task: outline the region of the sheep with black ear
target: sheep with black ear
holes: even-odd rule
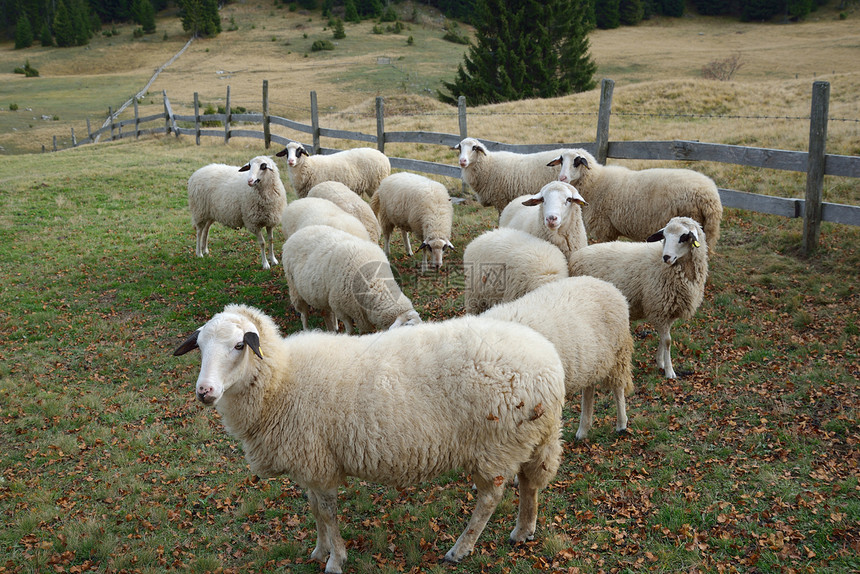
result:
[[[708,248],[713,254],[720,234],[720,226],[723,210],[717,187],[712,179],[696,171],[676,168],[658,168],[634,170],[618,165],[601,165],[585,149],[562,150],[562,153],[547,166],[560,166],[559,180],[575,185],[588,203],[588,208],[584,210],[584,223],[589,236],[596,242],[611,241],[623,236],[635,241],[644,241],[654,230],[663,227],[672,217],[688,217],[700,222],[708,238]]]
[[[581,206],[587,204],[575,187],[563,182],[554,181],[543,186],[537,194],[519,197],[510,203],[502,212],[499,222],[499,226],[520,229],[551,243],[560,249],[565,256],[569,258],[572,252],[588,244],[585,227],[583,223]]]
[[[422,272],[426,271],[429,251],[433,267],[439,269],[443,264],[444,250],[455,249],[450,240],[453,220],[453,204],[445,186],[431,179],[414,173],[400,172],[389,176],[382,181],[379,187],[370,199],[370,207],[377,216],[382,232],[384,253],[390,257],[391,234],[396,227],[400,229],[408,256],[414,255],[408,234],[413,233],[421,243],[419,248],[422,252]]]
[[[464,251],[463,258],[465,286],[464,291],[464,306],[467,313],[477,314],[499,303],[514,300],[544,284],[568,277],[568,261],[559,248],[549,242],[521,230],[510,228],[500,228],[483,233],[469,243]]]
[[[290,181],[299,198],[306,197],[312,187],[326,181],[338,181],[357,194],[370,196],[378,187],[382,180],[390,174],[390,160],[381,152],[373,148],[354,148],[327,155],[310,155],[301,143],[291,141],[284,149],[276,154],[277,157],[286,157]]]
[[[329,200],[345,211],[359,220],[367,230],[370,241],[378,244],[380,236],[380,228],[379,223],[368,203],[342,183],[334,181],[326,181],[313,186],[308,192],[307,197],[314,197]]]
[[[548,163],[559,156],[562,149],[526,154],[503,151],[489,151],[485,144],[474,138],[466,138],[451,149],[459,151],[459,163],[463,179],[475,192],[482,206],[494,206],[499,213],[512,201],[519,196],[532,194],[551,181],[558,179],[559,170],[555,167],[548,167]]]
[[[643,319],[651,323],[657,330],[660,340],[656,357],[657,367],[664,370],[665,377],[672,379],[677,377],[672,365],[670,328],[676,320],[691,318],[702,302],[708,271],[707,236],[696,220],[684,217],[675,217],[668,222],[665,227],[649,236],[646,243],[617,241],[590,245],[574,252],[570,259],[570,272],[571,276],[588,275],[602,279],[615,285],[627,297],[631,321]]]
[[[591,277],[571,277],[549,282],[512,301],[496,305],[479,316],[524,324],[544,335],[554,344],[562,360],[565,372],[566,397],[570,400],[581,394],[581,407],[580,422],[576,435],[579,440],[584,440],[593,424],[595,387],[613,392],[616,405],[616,432],[625,433],[627,428],[626,397],[633,389],[631,361],[634,343],[630,332],[628,306],[625,297],[616,287],[605,281]]]
[[[561,454],[560,429],[564,387],[564,369],[552,343],[532,329],[519,324],[478,317],[466,317],[384,333],[354,337],[320,332],[303,332],[283,338],[272,319],[256,309],[230,304],[180,345],[174,356],[200,348],[202,362],[195,390],[198,401],[217,410],[228,433],[240,440],[251,471],[262,478],[287,475],[305,490],[317,527],[317,542],[310,558],[326,563],[325,572],[341,573],[348,554],[337,521],[337,493],[349,476],[401,488],[426,481],[457,468],[469,473],[477,488],[475,509],[464,531],[443,559],[457,563],[469,554],[503,495],[507,480],[518,476],[519,510],[516,526],[509,536],[514,543],[533,539],[536,530],[539,491],[547,486],[559,467]]]
[[[211,225],[216,222],[235,229],[245,228],[255,235],[260,246],[263,270],[278,263],[274,253],[273,229],[280,223],[281,215],[287,203],[286,193],[276,163],[268,156],[258,156],[242,167],[219,164],[209,164],[195,171],[188,180],[188,196],[193,225],[196,231],[196,256],[202,257],[208,254],[208,236]],[[268,241],[268,258],[266,252],[266,241]],[[263,237],[264,228],[268,238]]]

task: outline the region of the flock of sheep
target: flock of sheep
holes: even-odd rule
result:
[[[667,378],[676,378],[670,355],[670,326],[678,319],[691,317],[702,301],[709,259],[718,237],[722,208],[714,181],[685,168],[635,170],[601,165],[583,149],[563,149],[533,154],[491,152],[477,139],[465,138],[457,147],[462,175],[483,204],[499,210],[499,227],[481,234],[464,248],[465,317],[424,323],[395,280],[388,260],[392,231],[400,229],[407,253],[412,254],[410,233],[421,243],[423,270],[442,267],[444,251],[452,248],[453,206],[447,191],[440,183],[414,173],[391,173],[387,156],[367,147],[314,157],[295,141],[281,152],[298,199],[289,203],[275,159],[260,155],[241,168],[212,163],[196,171],[188,181],[189,205],[197,235],[196,256],[208,255],[208,230],[214,221],[255,234],[264,270],[277,264],[272,240],[279,223],[286,238],[281,255],[291,303],[301,316],[303,332],[283,337],[272,319],[254,307],[230,304],[187,338],[173,354],[199,349],[203,359],[195,390],[198,400],[217,409],[228,432],[241,441],[251,471],[262,477],[288,475],[305,490],[318,529],[313,558],[325,563],[326,572],[341,572],[347,553],[337,525],[336,490],[350,476],[399,487],[420,483],[456,468],[468,472],[477,490],[475,511],[445,560],[456,563],[470,553],[510,480],[517,479],[519,514],[510,540],[520,542],[534,538],[539,491],[548,485],[560,465],[563,401],[581,397],[581,411],[577,439],[585,439],[593,423],[594,391],[598,386],[615,394],[617,433],[627,431],[626,396],[633,390],[631,320],[647,319],[660,333],[656,362]],[[307,331],[310,310],[321,313],[328,332]]]

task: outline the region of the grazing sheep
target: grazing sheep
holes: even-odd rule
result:
[[[670,220],[664,228],[647,238],[648,243],[636,243],[621,241],[593,244],[575,252],[570,259],[570,276],[589,275],[609,281],[619,288],[628,300],[631,320],[645,319],[656,327],[660,340],[656,358],[658,368],[664,369],[665,376],[671,379],[676,378],[671,359],[671,342],[670,329],[675,320],[691,318],[702,302],[708,271],[708,261],[706,235],[695,220],[685,217],[675,217]],[[653,243],[662,240],[664,245]]]
[[[364,240],[371,240],[363,224],[357,219],[327,199],[305,197],[289,203],[283,212],[281,219],[282,230],[286,240],[299,229],[311,225],[326,225],[339,229]]]
[[[342,183],[334,181],[326,181],[313,186],[308,192],[307,197],[315,197],[329,200],[348,213],[358,219],[365,227],[372,242],[379,243],[380,229],[379,223],[369,204]]]
[[[398,487],[420,483],[455,469],[463,469],[477,485],[476,506],[467,527],[443,559],[456,563],[469,554],[502,497],[507,480],[515,475],[519,481],[519,514],[510,538],[514,543],[534,539],[539,490],[547,486],[561,464],[560,419],[564,394],[564,370],[552,344],[532,329],[515,323],[468,317],[374,335],[354,337],[317,332],[298,333],[283,339],[271,318],[251,307],[229,305],[176,348],[175,356],[200,348],[201,366],[195,389],[199,402],[216,408],[228,433],[240,440],[251,471],[262,478],[287,475],[304,489],[317,525],[317,542],[310,558],[326,562],[325,572],[340,573],[348,554],[337,521],[337,492],[348,476]]]
[[[562,279],[543,285],[513,301],[498,305],[485,312],[480,316],[524,324],[544,335],[554,344],[562,360],[565,372],[566,398],[570,399],[581,392],[581,414],[576,439],[584,440],[593,424],[594,392],[596,386],[611,390],[614,394],[617,416],[616,429],[617,433],[625,433],[627,426],[625,395],[633,391],[631,368],[633,341],[630,331],[627,301],[621,292],[610,283],[591,277],[574,277]]]
[[[421,319],[410,301],[401,291],[393,275],[387,258],[379,246],[335,228],[323,225],[311,225],[294,232],[283,246],[284,270],[292,305],[300,313],[303,328],[308,329],[307,318],[310,307],[324,312],[327,329],[337,331],[337,319],[343,321],[346,333],[352,333],[354,323],[362,333],[370,331],[420,323]]]
[[[196,256],[202,257],[208,254],[208,236],[210,227],[214,221],[235,229],[244,227],[254,234],[261,249],[262,267],[268,269],[278,263],[274,253],[273,231],[280,221],[281,214],[287,203],[286,194],[277,166],[269,156],[258,156],[242,167],[219,164],[209,164],[195,171],[188,180],[188,196],[193,225],[196,231]],[[267,233],[269,252],[268,261],[266,255],[266,241],[263,236],[263,228]],[[247,176],[239,172],[248,172]]]
[[[568,263],[563,253],[555,246],[522,230],[510,228],[501,228],[485,232],[467,245],[463,257],[465,287],[464,292],[465,312],[473,314],[479,313],[498,303],[514,300],[544,284],[568,277]]]
[[[563,150],[560,156],[547,165],[561,167],[558,179],[576,186],[589,205],[584,211],[585,226],[592,239],[598,242],[611,241],[623,236],[635,241],[644,241],[654,229],[662,227],[673,217],[689,217],[700,222],[708,238],[709,250],[714,253],[720,233],[720,224],[723,210],[717,187],[709,177],[690,169],[655,168],[636,171],[620,165],[601,165],[585,149]]]
[[[555,181],[547,184],[536,195],[522,196],[511,202],[502,212],[499,223],[500,227],[508,227],[520,229],[547,241],[558,247],[568,259],[573,251],[588,245],[585,227],[583,223],[580,205],[585,205],[585,201],[575,187],[563,182]],[[533,206],[539,206],[536,210]]]
[[[407,253],[411,256],[413,252],[409,237],[410,232],[414,233],[421,242],[419,249],[423,251],[422,272],[427,270],[427,250],[431,251],[433,267],[437,269],[442,266],[444,249],[455,249],[450,241],[453,216],[453,206],[446,188],[440,183],[426,177],[412,173],[402,172],[391,175],[384,179],[370,200],[370,207],[377,217],[381,227],[385,255],[390,256],[391,233],[396,228],[400,228]]]
[[[463,180],[474,190],[482,206],[494,206],[500,214],[509,202],[522,195],[529,195],[542,188],[545,184],[558,178],[559,172],[557,168],[547,166],[548,162],[558,157],[562,149],[528,154],[522,154],[504,151],[489,151],[484,144],[474,138],[465,138],[457,145],[450,149],[459,150],[459,163]]]
[[[306,197],[310,189],[320,183],[327,181],[336,181],[342,183],[358,195],[365,194],[369,196],[376,190],[382,180],[390,174],[390,161],[382,152],[372,148],[354,148],[327,155],[310,156],[299,142],[290,142],[285,149],[277,153],[277,158],[286,156],[290,181],[299,198]]]

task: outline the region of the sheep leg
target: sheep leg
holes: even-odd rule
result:
[[[336,514],[337,503],[336,499],[337,493],[336,489],[331,491],[323,492],[308,491],[309,506],[317,523],[317,545],[311,555],[312,559],[322,562],[328,554],[325,571],[328,574],[341,574],[342,566],[347,556],[345,544],[340,534]]]
[[[517,475],[519,496],[519,511],[516,525],[510,536],[511,542],[516,543],[534,539],[534,534],[536,529],[538,502],[538,490],[537,486],[526,473],[521,470]]]
[[[666,378],[673,379],[678,378],[673,369],[671,357],[671,338],[670,331],[671,323],[662,323],[657,326],[658,335],[660,339],[656,357],[657,366],[664,370],[664,374]]]
[[[209,229],[213,222],[205,222],[201,227],[197,227],[197,244],[196,253],[198,257],[203,257],[209,253],[208,246],[208,237]]]
[[[385,255],[388,257],[390,256],[390,251],[391,235],[389,230],[388,232],[384,232],[383,237],[383,247]]]
[[[427,271],[427,260],[428,258],[427,253],[427,249],[423,249],[422,252],[422,261],[421,272],[424,273]]]
[[[265,240],[263,236],[263,228],[256,230],[255,234],[257,242],[260,247],[261,251],[262,269],[270,269],[270,264],[266,257],[266,247]]]
[[[502,497],[504,489],[504,481],[499,481],[498,486],[494,480],[487,480],[483,477],[475,476],[475,482],[477,489],[476,506],[468,524],[454,545],[444,556],[445,562],[458,563],[473,550],[474,546],[490,517],[498,505]]]
[[[593,424],[594,402],[594,385],[582,389],[580,424],[576,434],[576,440],[584,440]]]
[[[340,318],[344,325],[344,332],[347,334],[352,334],[353,332],[353,324],[350,318],[345,316]]]
[[[324,321],[326,328],[330,331],[337,332],[338,328],[338,321],[336,316],[333,311],[323,312]]]
[[[626,414],[626,401],[624,388],[620,386],[614,386],[613,391],[615,399],[616,409],[617,414],[616,429],[616,433],[626,433],[628,418]]]
[[[414,255],[411,244],[409,236],[409,232],[401,229],[401,233],[403,238],[404,244],[406,250],[408,255],[410,256]]]
[[[269,259],[272,265],[277,265],[278,261],[275,255],[274,248],[274,241],[273,237],[274,233],[274,227],[267,227],[267,240],[269,248]]]

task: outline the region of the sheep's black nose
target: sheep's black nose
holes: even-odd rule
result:
[[[663,258],[664,262],[668,263],[670,260],[670,256],[668,255],[664,255]]]

